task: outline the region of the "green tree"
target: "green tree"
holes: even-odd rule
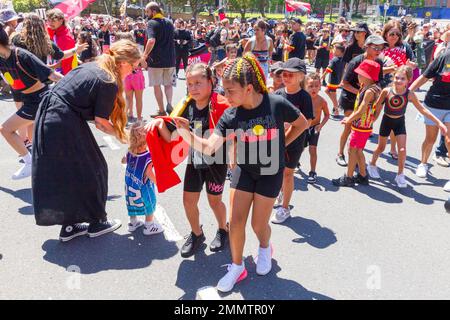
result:
[[[228,3],[231,8],[237,11],[241,14],[241,18],[244,19],[247,12],[253,6],[254,0],[229,0]]]
[[[48,2],[47,1],[39,0],[13,0],[13,5],[16,12],[29,12],[33,11],[38,8],[49,8]]]
[[[200,12],[202,12],[205,6],[213,6],[214,4],[214,0],[188,0],[190,1],[184,0],[166,0],[165,3],[172,6],[179,7],[183,8],[185,5],[189,3],[190,9],[191,7],[193,17],[196,18]]]

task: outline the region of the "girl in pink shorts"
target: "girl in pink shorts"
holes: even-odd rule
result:
[[[143,97],[143,91],[145,87],[145,81],[143,72],[141,67],[135,70],[131,74],[126,77],[124,82],[124,86],[126,97],[126,102],[128,118],[128,122],[142,121]],[[133,96],[136,100],[136,108],[137,118],[138,119],[134,118],[133,105]]]
[[[355,183],[365,185],[369,184],[368,175],[366,171],[366,165],[363,151],[368,140],[372,132],[376,112],[375,103],[377,98],[380,94],[381,90],[377,85],[379,78],[380,67],[379,63],[371,60],[364,60],[354,72],[358,74],[358,78],[360,85],[360,90],[358,93],[353,113],[342,120],[342,124],[346,125],[351,123],[352,130],[350,140],[348,169],[345,175],[337,179],[332,180],[332,183],[337,186],[348,187],[354,186]],[[353,174],[358,164],[358,173],[355,177]]]

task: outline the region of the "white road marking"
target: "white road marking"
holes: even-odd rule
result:
[[[110,148],[112,150],[120,150],[120,147],[114,142],[112,137],[108,136],[104,136],[103,138],[104,140]]]
[[[154,214],[159,223],[163,226],[164,230],[164,235],[166,239],[166,240],[170,241],[175,242],[182,240],[183,238],[180,234],[176,229],[169,217],[168,217],[164,208],[157,204],[156,209]]]
[[[222,299],[218,293],[216,288],[210,286],[208,287],[204,287],[197,290],[196,299],[197,300],[222,300]]]

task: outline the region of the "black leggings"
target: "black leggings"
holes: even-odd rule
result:
[[[177,76],[180,68],[180,62],[183,61],[184,70],[186,71],[188,66],[188,59],[189,51],[185,50],[186,51],[181,50],[176,52],[176,72]]]

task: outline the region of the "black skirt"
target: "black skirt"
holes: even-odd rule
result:
[[[107,164],[87,123],[80,113],[75,111],[57,95],[50,91],[44,98],[40,106],[35,122],[33,155],[32,186],[34,211],[37,225],[45,226],[56,225],[66,225],[85,222],[89,223],[106,218],[105,205],[106,207],[108,173]]]

